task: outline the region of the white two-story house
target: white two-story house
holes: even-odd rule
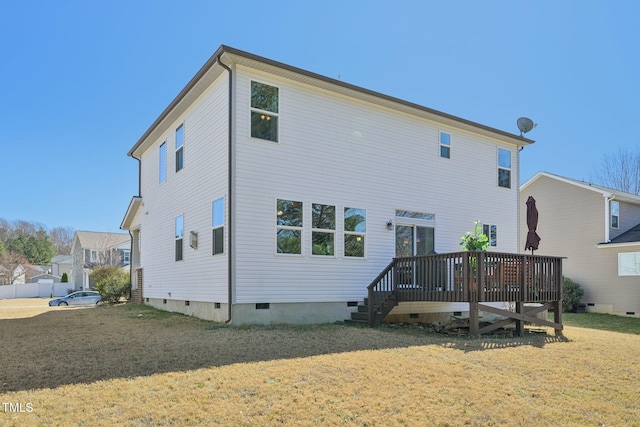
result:
[[[491,235],[491,251],[518,252],[519,150],[532,140],[222,45],[129,151],[129,155],[139,161],[139,194],[132,199],[120,227],[132,233],[132,295],[155,307],[232,323],[313,323],[343,320],[367,294],[366,287],[395,256],[460,251],[460,237],[480,220]],[[427,310],[461,310],[450,304],[435,304]]]

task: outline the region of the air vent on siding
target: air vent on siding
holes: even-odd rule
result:
[[[189,244],[191,248],[196,249],[198,248],[198,233],[194,231],[191,231],[190,233],[189,240]]]

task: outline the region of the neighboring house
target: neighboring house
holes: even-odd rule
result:
[[[57,255],[51,259],[51,275],[62,277],[63,273],[67,273],[70,281],[71,279],[71,273],[73,266],[73,255]]]
[[[520,190],[521,200],[526,200],[529,195],[535,198],[539,216],[537,232],[541,238],[539,253],[546,255],[567,256],[563,266],[563,274],[581,285],[584,290],[582,301],[590,312],[608,313],[640,317],[640,196],[631,194],[544,172],[540,172],[523,184]],[[520,212],[520,247],[524,248],[527,229],[524,207]]]
[[[9,266],[0,265],[0,285],[22,284],[26,284],[26,269],[22,264],[15,265]]]
[[[46,273],[45,273],[34,276],[32,276],[30,280],[31,283],[38,283],[42,281],[60,282],[61,278],[62,277],[58,276]]]
[[[492,251],[518,252],[519,150],[531,140],[222,45],[131,149],[129,155],[140,161],[140,194],[132,199],[120,228],[132,232],[132,296],[160,308],[236,324],[251,323],[319,323],[346,319],[367,294],[367,287],[395,256],[459,251],[460,236],[474,228],[474,220],[481,220],[492,235]],[[427,303],[419,309],[434,312],[466,310],[469,304]],[[399,311],[416,308],[396,307]]]
[[[74,285],[74,289],[79,290],[91,289],[93,286],[90,275],[94,268],[103,265],[118,265],[124,267],[128,266],[130,261],[130,253],[131,239],[129,234],[125,233],[115,233],[84,231],[76,231],[74,237],[71,250],[73,264],[69,279]]]

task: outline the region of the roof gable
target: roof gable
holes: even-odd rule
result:
[[[126,233],[92,232],[93,231],[77,231],[74,240],[74,246],[78,242],[83,249],[89,249],[104,250],[110,247],[118,245],[130,241],[130,235]]]
[[[616,200],[623,201],[640,205],[640,196],[610,188],[582,181],[553,174],[542,171],[539,172],[520,186],[520,191],[524,191],[528,187],[540,179],[544,177],[568,184],[600,194],[604,197],[612,197]]]

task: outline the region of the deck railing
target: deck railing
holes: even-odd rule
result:
[[[368,287],[369,309],[370,324],[375,318],[385,317],[396,302],[407,301],[452,302],[539,302],[558,301],[562,299],[562,257],[504,253],[469,251],[443,254],[395,258]]]

